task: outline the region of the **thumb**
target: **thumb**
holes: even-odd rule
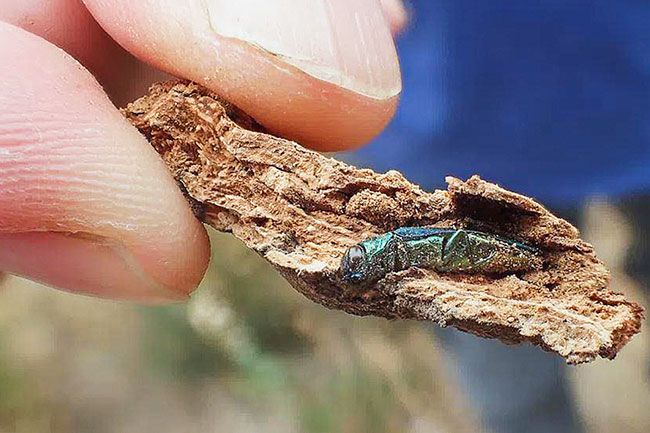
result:
[[[201,225],[193,216],[179,190],[158,155],[112,105],[92,76],[67,54],[38,37],[18,28],[0,22],[0,81],[2,88],[0,95],[0,270],[25,276],[69,290],[109,297],[155,301],[184,298],[199,282],[207,265],[209,250],[206,233]]]
[[[380,132],[393,115],[401,87],[399,68],[391,35],[378,0],[315,1],[293,0],[150,0],[146,2],[134,2],[127,0],[83,0],[94,17],[114,39],[137,57],[169,73],[191,79],[212,89],[244,110],[272,132],[296,140],[319,150],[339,150],[363,144]]]

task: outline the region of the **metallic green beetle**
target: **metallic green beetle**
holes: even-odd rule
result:
[[[362,242],[348,249],[342,259],[341,270],[343,279],[352,283],[371,282],[382,279],[387,273],[406,269],[413,266],[432,269],[439,272],[496,273],[508,273],[525,271],[541,267],[540,250],[523,243],[491,234],[471,230],[448,228],[420,227],[403,227]]]

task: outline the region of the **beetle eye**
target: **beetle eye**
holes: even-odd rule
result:
[[[343,277],[345,280],[357,283],[363,281],[365,273],[364,269],[366,264],[366,254],[364,248],[358,245],[355,245],[347,250],[343,258],[341,266],[343,273]]]
[[[348,250],[347,257],[348,261],[348,265],[351,269],[355,269],[362,265],[365,258],[365,251],[361,247],[357,246],[353,246]]]

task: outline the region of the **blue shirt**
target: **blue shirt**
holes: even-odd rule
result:
[[[396,118],[373,143],[351,156],[358,162],[369,164],[379,170],[397,169],[425,188],[444,187],[444,177],[449,174],[464,178],[476,173],[507,188],[532,196],[549,205],[567,205],[594,194],[616,195],[650,188],[650,5],[643,1],[422,0],[414,0],[411,27],[397,40],[403,76],[403,91]]]

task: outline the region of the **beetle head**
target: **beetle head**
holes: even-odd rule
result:
[[[368,265],[368,262],[365,249],[360,245],[354,245],[347,250],[343,257],[341,264],[341,268],[343,276],[343,280],[354,283],[361,283],[366,277]]]

